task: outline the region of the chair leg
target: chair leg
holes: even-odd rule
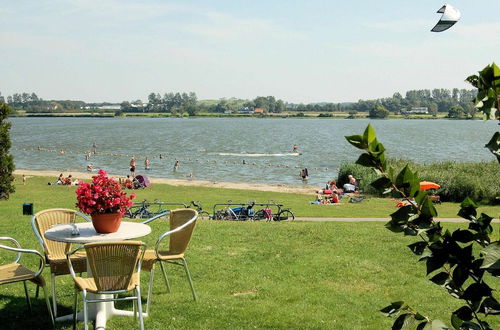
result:
[[[84,290],[82,291],[83,303],[84,321],[84,329],[87,330],[88,330],[88,312],[86,296],[86,290]]]
[[[190,285],[194,301],[196,301],[198,300],[194,287],[190,273],[185,258],[182,258],[184,268]]]
[[[51,273],[51,278],[52,294],[52,298],[53,308],[54,318],[57,318],[57,305],[56,300],[55,275],[54,273]]]
[[[27,285],[26,286],[26,281],[23,281],[24,288],[26,301],[27,303],[30,314],[32,311],[32,307],[30,299],[28,292]]]
[[[47,290],[45,286],[42,286],[44,292],[44,296],[46,303],[47,307],[51,320],[51,321],[54,326],[55,322],[51,307],[49,297]],[[37,286],[37,291],[39,288],[39,286]]]
[[[154,265],[150,272],[150,276],[149,280],[147,297],[146,312],[149,316],[150,302],[151,304],[152,294],[152,289],[154,274]]]
[[[77,321],[77,308],[78,292],[79,290],[75,287],[74,295],[73,312],[73,329],[76,329]]]
[[[165,270],[165,266],[164,266],[162,261],[159,261],[164,278],[167,288],[167,289],[170,294],[171,290],[171,289],[169,281],[167,277],[166,271]]]
[[[136,290],[138,310],[139,315],[140,329],[143,330],[144,330],[144,325],[142,309],[142,304],[141,300],[140,287],[138,286],[136,286]]]

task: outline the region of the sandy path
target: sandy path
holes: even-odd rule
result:
[[[318,187],[304,186],[270,185],[260,184],[249,184],[199,180],[183,180],[177,179],[157,178],[149,177],[150,181],[153,183],[169,184],[175,186],[193,186],[210,187],[236,189],[247,190],[268,191],[273,192],[307,194],[309,195],[314,194]],[[26,170],[18,169],[13,173],[17,175],[35,176],[52,177],[55,181],[61,172],[55,171]],[[71,172],[74,179],[91,179],[92,176],[97,174],[95,172],[91,173],[85,172]],[[69,175],[71,173],[62,173],[65,175]],[[113,176],[120,177],[115,175],[111,174]]]

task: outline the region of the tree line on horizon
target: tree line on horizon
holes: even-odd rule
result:
[[[162,94],[151,92],[146,103],[140,100],[124,101],[120,104],[120,113],[135,112],[147,112],[195,115],[199,113],[224,113],[240,111],[250,112],[257,108],[262,108],[264,113],[282,113],[287,111],[328,113],[337,112],[347,112],[353,116],[358,112],[367,112],[373,117],[385,117],[390,113],[403,113],[415,107],[425,107],[432,116],[438,113],[448,113],[448,117],[459,118],[471,118],[475,116],[474,100],[477,95],[477,90],[455,89],[424,89],[407,91],[404,97],[398,91],[391,97],[369,100],[360,100],[356,102],[330,103],[332,102],[301,104],[289,103],[271,96],[259,96],[251,100],[245,100],[233,98],[213,101],[199,100],[195,92],[170,92]],[[87,103],[83,101],[67,100],[44,100],[33,93],[15,93],[6,97],[0,93],[0,102],[6,103],[15,110],[23,110],[28,113],[47,112],[94,111],[112,103],[107,102],[97,103]]]

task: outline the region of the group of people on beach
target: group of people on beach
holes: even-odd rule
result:
[[[66,177],[65,178],[62,172],[54,183],[49,182],[48,185],[78,185],[78,181],[76,180],[73,181],[72,175],[70,174]]]
[[[340,203],[340,200],[344,194],[354,193],[355,194],[359,192],[358,180],[352,175],[348,175],[348,182],[343,185],[343,188],[338,188],[335,180],[331,180],[326,184],[325,188],[317,191],[316,200],[311,203],[315,204],[333,204]]]

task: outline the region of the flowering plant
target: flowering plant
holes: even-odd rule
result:
[[[123,216],[132,205],[132,200],[137,196],[133,193],[128,196],[121,190],[121,187],[117,181],[112,177],[108,177],[108,173],[103,170],[99,170],[98,175],[92,177],[92,182],[91,184],[81,181],[79,182],[79,186],[76,191],[77,197],[77,201],[76,205],[82,212],[90,215],[94,214],[111,213],[118,213]]]

